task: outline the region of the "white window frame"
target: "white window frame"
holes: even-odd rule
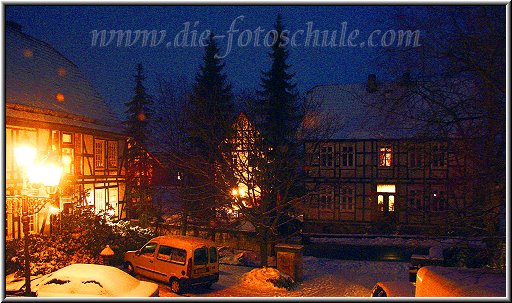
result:
[[[354,167],[355,163],[355,148],[353,144],[344,144],[340,146],[340,165],[343,167]]]
[[[409,209],[414,210],[423,210],[425,205],[424,196],[423,190],[418,188],[410,188],[408,191],[408,205]]]
[[[334,189],[330,187],[326,187],[320,192],[319,197],[319,206],[320,210],[333,210],[334,204],[334,197],[335,199]]]
[[[95,139],[94,142],[94,164],[95,168],[105,169],[105,140],[101,140]]]
[[[334,145],[332,144],[325,144],[327,145],[322,145],[320,148],[320,167],[326,167],[330,168],[334,167]]]
[[[340,188],[340,211],[343,212],[354,212],[355,206],[355,192],[353,187],[344,187]]]

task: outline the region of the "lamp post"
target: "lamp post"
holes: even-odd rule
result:
[[[38,162],[35,162],[37,153],[37,149],[29,144],[25,135],[22,144],[14,148],[14,154],[17,164],[22,169],[23,185],[21,195],[14,199],[21,200],[22,210],[22,221],[24,237],[24,265],[25,287],[25,296],[32,296],[30,278],[31,273],[30,266],[29,238],[30,228],[30,215],[39,212],[51,198],[49,196],[56,193],[59,185],[62,172],[62,167],[55,162],[54,159],[47,157]],[[39,196],[39,185],[45,186],[47,196]],[[37,190],[36,194],[33,193]]]

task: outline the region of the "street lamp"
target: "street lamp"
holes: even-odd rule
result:
[[[22,169],[23,183],[21,194],[14,199],[21,200],[22,208],[22,219],[24,238],[24,260],[25,290],[25,296],[31,296],[30,269],[29,239],[30,227],[29,219],[31,214],[38,213],[47,202],[52,200],[49,196],[55,194],[57,191],[63,169],[52,158],[47,157],[36,163],[37,149],[30,144],[26,135],[24,135],[22,143],[14,149],[14,153],[18,166]],[[38,185],[42,184],[46,189],[47,196],[40,196]],[[37,194],[34,194],[34,189],[38,189]]]

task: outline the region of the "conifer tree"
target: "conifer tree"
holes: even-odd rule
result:
[[[302,118],[297,103],[298,95],[295,91],[295,84],[291,82],[294,75],[288,72],[290,66],[286,62],[289,54],[285,42],[285,35],[281,15],[277,15],[275,30],[277,37],[274,41],[270,54],[272,62],[270,70],[262,73],[261,82],[262,90],[258,92],[259,97],[254,104],[254,117],[258,130],[262,132],[263,140],[262,149],[266,151],[267,156],[265,160],[258,163],[261,173],[257,178],[262,190],[261,200],[258,211],[261,215],[259,221],[255,223],[257,233],[260,240],[260,254],[263,265],[267,265],[268,247],[274,242],[286,214],[292,212],[291,205],[301,190],[295,188],[298,184],[298,167],[300,163],[300,143],[297,138],[297,132]]]
[[[198,152],[205,153],[212,161],[215,157],[214,153],[219,143],[226,138],[233,115],[234,106],[232,100],[231,85],[226,83],[226,76],[222,72],[224,65],[217,56],[219,49],[211,33],[206,47],[202,65],[199,72],[196,77],[196,82],[193,89],[186,112],[189,124],[188,131],[189,136],[192,147]]]
[[[198,219],[204,223],[212,219],[214,208],[225,201],[225,197],[221,192],[222,185],[217,184],[216,175],[219,171],[224,151],[219,148],[221,144],[228,136],[232,120],[234,107],[232,99],[231,86],[226,83],[226,77],[223,73],[224,65],[217,56],[219,49],[212,33],[205,48],[205,54],[188,103],[185,109],[186,124],[186,130],[188,141],[188,153],[190,157],[183,165],[183,169],[188,178],[188,184],[183,190],[183,195],[189,204],[182,222],[182,228],[188,216]]]
[[[146,92],[143,82],[145,78],[142,64],[137,64],[137,73],[134,77],[136,82],[135,89],[135,94],[131,101],[126,103],[127,108],[126,113],[128,117],[124,123],[126,126],[126,133],[129,137],[124,152],[124,164],[126,171],[126,187],[124,200],[127,206],[127,210],[126,214],[128,218],[137,217],[143,213],[149,213],[153,211],[151,206],[152,196],[151,186],[152,180],[152,162],[144,145],[150,133],[148,126],[151,115],[151,111],[150,107],[152,103],[151,97]]]
[[[291,67],[286,62],[289,54],[286,48],[281,15],[278,14],[275,26],[275,31],[277,38],[273,44],[270,55],[272,62],[270,70],[263,73],[261,80],[262,82],[261,86],[263,90],[259,92],[260,100],[257,106],[258,115],[262,118],[258,128],[264,133],[265,138],[269,141],[272,146],[277,147],[286,144],[292,141],[297,129],[300,119],[296,102],[298,97],[295,88],[296,84],[291,81],[294,75],[286,71]]]
[[[127,109],[125,112],[128,116],[126,121],[124,122],[127,127],[125,132],[141,144],[144,144],[149,135],[150,131],[148,128],[148,122],[151,116],[150,107],[152,104],[152,99],[146,92],[143,82],[145,79],[143,72],[143,66],[139,63],[137,66],[137,74],[134,75],[136,82],[135,88],[134,90],[135,94],[131,101],[125,103]]]

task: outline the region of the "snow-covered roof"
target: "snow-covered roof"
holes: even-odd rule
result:
[[[473,100],[479,98],[472,79],[455,78],[451,79],[435,79],[411,82],[405,86],[402,81],[392,82],[375,82],[374,90],[369,91],[367,83],[323,85],[314,87],[306,93],[306,102],[310,109],[305,115],[318,124],[334,123],[330,128],[334,130],[330,139],[341,140],[392,139],[403,139],[417,137],[439,138],[441,136],[457,137],[459,135],[456,125],[461,123],[469,117],[478,116],[481,109]],[[454,113],[446,114],[444,106],[449,107]],[[452,120],[451,114],[458,118]],[[431,122],[440,119],[438,123]]]
[[[5,59],[6,73],[6,116],[50,123],[58,123],[120,134],[124,131],[120,121],[74,63],[69,60],[48,44],[23,33],[19,27],[13,26],[8,22],[5,31],[5,47],[6,55]]]
[[[393,84],[380,84],[377,91],[373,92],[369,92],[366,83],[358,83],[356,84],[341,84],[316,86],[307,92],[306,102],[314,103],[314,115],[319,115],[321,123],[334,123],[334,131],[330,139],[353,139],[357,140],[370,139],[387,139],[404,138],[413,136],[415,132],[400,126],[384,125],[384,118],[381,113],[374,108],[375,102],[383,102],[385,96],[392,88]]]

